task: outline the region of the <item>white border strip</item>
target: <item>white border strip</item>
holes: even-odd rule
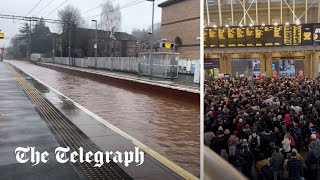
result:
[[[40,80],[34,77],[23,71],[26,74],[47,87],[56,93],[64,97],[69,101],[73,103],[77,107],[95,119],[107,127],[118,133],[118,134],[131,141],[132,143],[140,148],[148,154],[160,162],[168,168],[182,177],[186,179],[195,180],[199,179],[193,175],[176,164],[166,158],[150,148],[139,141],[125,132],[121,130],[115,126],[105,120],[92,112],[74,101],[68,97],[51,87]],[[9,62],[11,65],[22,71],[22,70]]]

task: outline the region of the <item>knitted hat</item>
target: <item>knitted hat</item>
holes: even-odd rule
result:
[[[223,129],[221,125],[218,129],[219,131],[223,131]]]
[[[246,124],[245,127],[245,129],[249,129],[250,128],[249,124]]]

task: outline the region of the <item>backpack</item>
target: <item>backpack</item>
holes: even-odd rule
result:
[[[258,147],[258,136],[255,137],[251,136],[252,137],[250,147],[251,145],[252,150],[253,150]]]
[[[295,147],[295,141],[293,137],[291,137],[290,140],[290,146],[291,148]]]

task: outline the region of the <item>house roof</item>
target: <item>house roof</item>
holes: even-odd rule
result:
[[[138,41],[140,40],[136,37],[130,34],[123,32],[114,32],[114,36],[116,40],[129,41]],[[111,31],[98,30],[97,33],[98,38],[101,38],[110,39],[110,37]],[[78,28],[78,31],[83,32],[85,32],[89,34],[89,36],[95,36],[96,30],[94,29],[92,29]]]
[[[168,0],[158,5],[158,7],[165,7],[170,5],[175,4],[179,2],[183,1],[185,0]]]

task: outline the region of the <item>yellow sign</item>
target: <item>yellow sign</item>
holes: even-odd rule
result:
[[[170,47],[171,49],[171,43],[165,43],[165,48],[169,49]]]
[[[4,39],[4,33],[0,33],[0,39]]]

